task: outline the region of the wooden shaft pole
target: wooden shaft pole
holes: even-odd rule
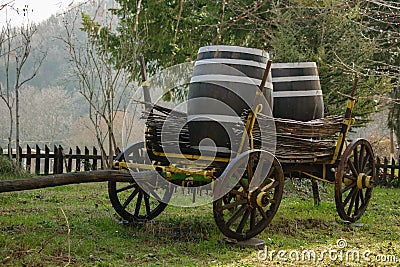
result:
[[[152,171],[146,171],[134,173],[130,173],[129,171],[111,170],[100,170],[96,171],[78,172],[34,177],[22,179],[0,181],[0,193],[7,192],[28,190],[72,184],[113,181],[118,182],[134,182],[134,179],[148,179],[154,177],[156,172]]]

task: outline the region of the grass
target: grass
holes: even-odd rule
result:
[[[44,189],[0,194],[0,265],[11,266],[199,266],[301,266],[331,266],[360,264],[338,259],[334,261],[327,257],[321,262],[298,262],[290,258],[280,263],[276,258],[264,260],[260,256],[259,252],[253,249],[242,249],[225,243],[221,234],[214,222],[211,205],[195,208],[167,207],[165,211],[152,222],[135,226],[121,224],[108,199],[106,183],[73,185]],[[337,239],[345,239],[349,248],[364,251],[371,251],[372,255],[396,255],[400,261],[400,212],[400,189],[376,188],[367,211],[357,224],[347,225],[340,221],[336,213],[333,196],[333,186],[321,187],[322,205],[314,207],[308,182],[292,183],[286,180],[285,193],[281,205],[271,225],[258,237],[264,239],[268,250],[300,251],[306,249],[318,252],[336,248]],[[383,262],[368,262],[367,266],[383,265]]]
[[[22,168],[16,165],[14,161],[10,160],[7,156],[0,154],[0,180],[12,180],[17,179],[22,176],[30,176],[30,174],[28,173]]]

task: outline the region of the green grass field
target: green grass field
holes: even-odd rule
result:
[[[243,249],[224,243],[224,237],[214,223],[212,205],[194,208],[167,207],[165,211],[153,221],[142,225],[127,225],[121,224],[108,199],[106,183],[74,185],[30,191],[0,194],[0,265],[9,266],[197,266],[367,266],[394,266],[400,264],[400,189],[375,188],[372,200],[364,216],[355,224],[347,225],[340,221],[335,209],[332,186],[328,185],[321,187],[322,205],[314,207],[309,183],[286,181],[282,203],[272,223],[259,237],[266,241],[266,250]],[[315,252],[321,259],[302,258],[298,256],[306,250]],[[361,258],[358,262],[355,257],[345,257],[349,250],[359,252]],[[340,238],[346,240],[348,246],[340,250],[337,243]],[[279,257],[275,254],[269,255],[274,250],[287,252]],[[367,258],[361,256],[368,252]]]

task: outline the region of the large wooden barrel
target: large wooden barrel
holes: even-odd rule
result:
[[[302,121],[307,121],[323,117],[324,113],[324,108],[323,97],[319,79],[318,70],[315,62],[301,62],[297,63],[272,63],[272,78],[274,89],[273,95],[274,101],[274,108],[273,113],[274,117],[281,118],[292,119]]]
[[[265,51],[257,49],[234,46],[207,46],[199,49],[196,63],[195,63],[193,76],[190,82],[189,90],[188,115],[188,123],[191,146],[197,148],[203,139],[211,139],[215,144],[218,151],[227,151],[236,149],[230,137],[233,133],[232,128],[234,124],[240,123],[240,117],[244,110],[249,109],[253,103],[264,73],[269,56]],[[271,109],[265,106],[272,105],[272,78],[270,74],[263,92],[265,96],[263,106],[266,113]],[[201,144],[202,148],[207,147],[207,145]]]

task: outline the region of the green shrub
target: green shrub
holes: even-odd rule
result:
[[[20,167],[12,160],[10,159],[6,156],[0,156],[0,177],[4,179],[7,178],[12,178],[19,177],[25,174],[25,171]]]

